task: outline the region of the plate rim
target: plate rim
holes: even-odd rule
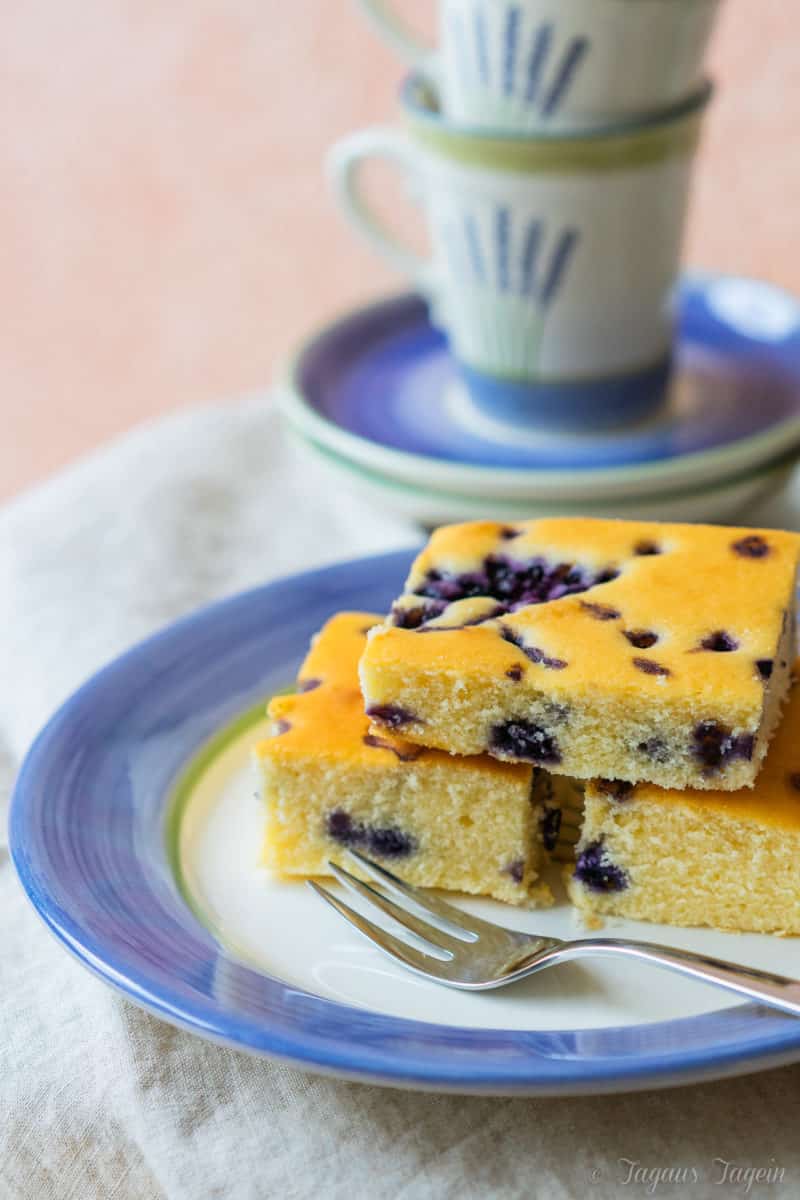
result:
[[[379,471],[413,485],[423,478],[430,484],[430,474],[434,468],[443,489],[481,490],[481,494],[496,499],[513,497],[550,500],[567,486],[574,497],[585,500],[602,492],[608,499],[643,495],[651,486],[676,487],[682,483],[702,479],[708,480],[761,464],[773,454],[786,450],[787,442],[795,442],[795,457],[800,457],[800,414],[777,423],[767,430],[744,437],[721,447],[678,454],[671,459],[613,467],[573,467],[544,472],[540,469],[459,463],[387,446],[346,429],[317,411],[302,387],[301,372],[307,356],[324,340],[343,333],[351,322],[387,308],[426,302],[420,294],[408,290],[385,294],[364,303],[353,305],[335,318],[321,324],[298,345],[279,372],[276,389],[277,404],[285,419],[307,436],[367,468]],[[722,281],[769,287],[791,301],[800,311],[800,300],[787,289],[751,276],[697,270],[684,272],[679,283],[692,288]]]
[[[150,975],[127,946],[128,961],[81,928],[73,913],[59,918],[44,863],[30,858],[35,842],[26,835],[36,778],[45,770],[54,740],[91,705],[102,685],[124,684],[126,672],[158,659],[154,652],[172,639],[190,639],[218,621],[230,632],[232,618],[255,607],[294,604],[298,587],[306,593],[314,581],[324,589],[355,573],[401,573],[415,551],[402,550],[356,558],[284,577],[212,603],[174,621],[121,654],[86,680],[53,714],[29,749],[13,790],[9,821],[9,849],[22,887],[40,918],[67,950],[106,983],[164,1020],[226,1045],[283,1060],[303,1068],[370,1083],[476,1094],[573,1094],[676,1085],[698,1079],[754,1071],[800,1059],[800,1023],[749,1004],[671,1021],[590,1031],[593,1038],[632,1043],[627,1052],[580,1057],[565,1050],[565,1042],[586,1031],[524,1031],[439,1025],[389,1016],[313,995],[262,972],[252,972],[287,1003],[287,996],[307,998],[329,1023],[323,1031],[264,1024],[247,1015],[231,1013],[217,997],[198,996],[192,1001]],[[251,973],[219,947],[175,890],[175,900],[187,926],[213,948],[214,960]],[[727,1028],[725,1043],[689,1045],[680,1037],[690,1026]],[[637,1048],[645,1033],[664,1035],[670,1052],[644,1053]],[[754,1022],[754,1034],[744,1038],[735,1031],[740,1021]],[[185,770],[207,739],[199,738],[180,768]],[[166,792],[160,799],[161,837],[164,841]],[[365,1023],[374,1034],[368,1040],[358,1028]],[[464,1055],[471,1055],[468,1068],[463,1067]],[[80,837],[92,836],[82,825]],[[548,1057],[541,1047],[554,1046]],[[507,1057],[512,1043],[515,1059]]]
[[[424,488],[390,477],[344,456],[291,426],[289,435],[302,447],[318,455],[326,464],[356,477],[362,482],[388,493],[392,492],[423,501],[447,502],[491,505],[499,514],[499,506],[506,505],[512,511],[527,500],[532,504],[551,505],[553,498],[487,499],[435,488],[430,485]],[[602,502],[633,509],[639,504],[668,503],[675,500],[701,500],[705,497],[714,496],[730,488],[773,475],[792,472],[798,457],[797,452],[789,451],[777,457],[746,468],[742,471],[721,477],[702,486],[676,487],[653,493],[645,492],[636,495],[613,498],[602,495],[593,498]],[[558,507],[568,516],[585,515],[587,498],[563,500],[563,496],[558,499]],[[620,512],[619,519],[636,520],[633,512]]]

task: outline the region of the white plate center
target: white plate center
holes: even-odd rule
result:
[[[698,1015],[740,1002],[721,990],[685,979],[661,969],[610,960],[558,966],[507,988],[480,994],[466,994],[428,983],[392,963],[320,901],[303,882],[276,879],[260,863],[264,817],[255,772],[249,760],[249,748],[267,729],[256,725],[226,747],[199,778],[189,799],[180,831],[180,858],[185,887],[217,938],[231,955],[283,981],[323,997],[389,1015],[458,1026],[553,1031],[636,1025]],[[662,942],[785,974],[800,976],[800,939],[679,928],[618,919],[607,921],[604,932]],[[491,901],[457,897],[458,905],[489,920],[559,938],[590,936],[563,898],[552,909],[525,911]],[[564,897],[555,872],[554,891]]]

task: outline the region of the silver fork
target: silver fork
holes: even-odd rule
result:
[[[567,941],[511,930],[472,916],[437,897],[412,886],[352,848],[346,852],[374,882],[368,884],[330,861],[328,865],[333,875],[344,887],[409,931],[420,944],[419,948],[402,940],[349,906],[326,888],[311,880],[308,885],[347,921],[393,960],[431,981],[464,990],[475,991],[501,987],[556,964],[590,956],[617,956],[658,965],[800,1017],[800,981],[677,948],[635,940],[595,937]]]

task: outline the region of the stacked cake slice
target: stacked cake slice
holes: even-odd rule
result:
[[[391,858],[410,880],[520,900],[546,895],[536,880],[565,805],[574,815],[576,788],[586,786],[586,813],[570,890],[574,902],[586,910],[737,928],[800,930],[800,912],[786,898],[800,895],[800,859],[788,848],[800,817],[800,790],[784,783],[794,773],[792,724],[800,724],[800,697],[790,709],[765,768],[761,769],[789,687],[795,652],[794,598],[800,537],[774,531],[553,518],[507,526],[485,521],[439,529],[413,565],[406,587],[383,623],[361,613],[338,617],[325,628],[300,675],[324,681],[312,691],[274,701],[270,709],[279,734],[260,748],[269,813],[268,859],[277,869],[301,873],[320,871],[341,846],[356,845],[378,857]]]
[[[633,785],[598,779],[587,784],[582,836],[568,886],[571,900],[589,914],[611,913],[677,925],[711,925],[717,928],[782,933],[800,933],[800,687],[795,687],[754,788],[736,791],[668,790],[647,783]]]
[[[486,755],[459,759],[394,737],[390,732],[372,733],[358,685],[357,667],[370,629],[383,618],[369,613],[343,613],[331,619],[319,634],[300,671],[297,694],[276,697],[268,707],[275,734],[257,747],[267,805],[265,864],[283,875],[326,874],[328,860],[342,862],[343,851],[352,846],[392,867],[414,884],[488,895],[513,903],[551,903],[551,892],[539,879],[545,847],[557,834],[550,808],[533,796],[534,767],[500,762]]]
[[[487,522],[441,528],[413,565],[403,596],[395,603],[389,622],[371,633],[360,670],[367,711],[375,722],[415,742],[461,754],[487,753],[505,760],[531,762],[577,778],[614,777],[664,786],[733,789],[753,785],[788,686],[793,651],[794,591],[799,539],[794,535],[697,526],[552,519],[506,527]]]

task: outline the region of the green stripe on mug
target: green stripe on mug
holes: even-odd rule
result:
[[[667,111],[638,123],[631,122],[578,134],[564,132],[521,136],[453,125],[438,112],[432,90],[420,75],[406,80],[401,93],[401,102],[409,132],[416,143],[454,162],[469,166],[523,173],[623,170],[661,161],[673,156],[693,153],[698,140],[702,115],[714,89],[709,81],[687,101]]]

